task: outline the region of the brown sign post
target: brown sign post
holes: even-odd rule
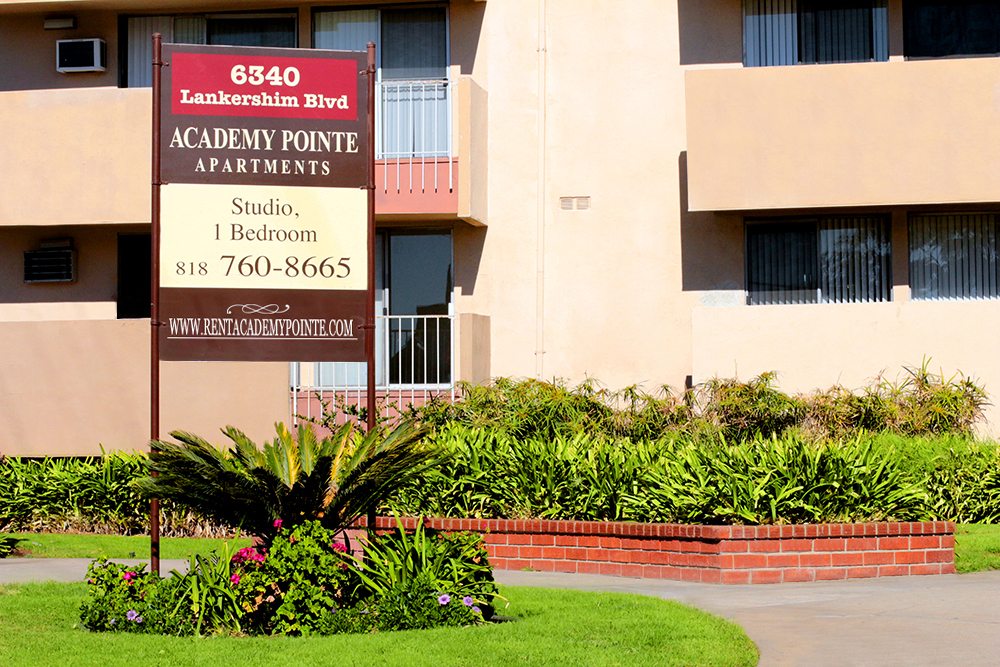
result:
[[[374,311],[373,270],[373,44],[366,53],[164,44],[154,35],[153,80],[153,260],[151,438],[159,439],[159,361],[368,361],[370,406],[373,398]],[[152,569],[159,572],[158,507],[151,507]],[[369,428],[374,422],[374,410],[369,410]]]

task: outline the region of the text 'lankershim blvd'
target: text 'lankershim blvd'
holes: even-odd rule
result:
[[[222,90],[209,93],[193,93],[188,89],[180,89],[179,105],[208,105],[226,107],[287,107],[311,109],[350,109],[349,100],[346,94],[336,98],[327,97],[321,94],[305,93],[300,96],[296,95],[285,95],[278,93],[271,94],[266,92],[249,94],[243,93],[227,93]]]

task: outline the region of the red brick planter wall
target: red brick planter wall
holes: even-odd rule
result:
[[[794,525],[772,526],[700,526],[603,522],[457,519],[424,519],[425,526],[446,531],[470,531],[482,533],[495,569],[573,572],[730,584],[772,583],[872,577],[954,573],[954,522],[931,522]],[[395,528],[395,518],[379,517],[378,529]],[[415,527],[416,518],[403,519],[407,529]]]

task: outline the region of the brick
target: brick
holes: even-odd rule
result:
[[[841,537],[833,537],[835,538],[821,539],[814,540],[813,545],[813,551],[844,551],[846,546],[846,540]]]
[[[531,569],[541,571],[545,571],[549,572],[554,571],[554,562],[548,560],[534,559],[530,561],[530,565]]]
[[[701,583],[711,583],[716,584],[721,583],[721,572],[716,569],[705,569],[701,571]]]
[[[951,535],[944,535],[940,536],[940,547],[948,549],[954,549],[955,545],[955,537],[952,533]]]
[[[864,564],[864,553],[848,552],[841,553],[837,552],[833,552],[831,555],[831,564],[834,566],[855,566]]]
[[[563,560],[566,556],[566,549],[561,547],[542,547],[542,558],[551,559],[556,560],[554,559]]]
[[[910,575],[936,575],[942,573],[942,565],[939,563],[934,563],[932,564],[921,564],[911,565],[909,569]]]
[[[691,565],[690,560],[690,554],[670,553],[668,559],[668,564],[673,566],[684,567],[688,567]]]
[[[597,562],[582,561],[577,563],[577,572],[584,574],[599,574],[601,564]]]
[[[782,542],[779,540],[755,540],[749,542],[747,551],[751,553],[765,553],[780,552],[782,547]]]
[[[484,533],[483,536],[484,543],[488,545],[491,544],[498,544],[507,545],[507,535],[502,533]]]
[[[626,577],[639,578],[643,577],[643,566],[636,564],[622,564],[622,576]]]
[[[910,571],[910,567],[907,565],[886,565],[878,567],[878,576],[907,576]]]
[[[620,538],[614,537],[601,537],[600,540],[600,546],[605,549],[620,549],[622,541]]]
[[[941,563],[941,574],[956,574],[956,568],[954,563]]]
[[[641,564],[649,564],[653,562],[652,559],[655,552],[644,551],[640,550],[635,550],[626,552],[629,558],[629,562]]]
[[[818,536],[819,530],[817,525],[805,525],[805,538],[815,538]]]
[[[685,581],[700,582],[701,580],[701,573],[700,569],[696,568],[681,568],[681,580]]]
[[[878,539],[878,549],[883,550],[903,550],[911,548],[910,537],[882,537]]]
[[[919,550],[909,550],[907,551],[899,551],[895,552],[895,564],[899,565],[904,564],[908,565],[913,564],[921,564],[925,563],[926,557],[926,552]]]
[[[681,540],[678,544],[679,549],[678,550],[685,553],[696,553],[700,552],[700,543],[692,540]]]
[[[816,578],[815,570],[810,568],[790,568],[783,570],[783,577],[782,581],[787,582],[793,582],[814,581]]]
[[[497,546],[493,548],[495,556],[505,558],[512,557],[517,558],[520,554],[520,548],[516,546]]]
[[[893,564],[895,561],[895,552],[882,551],[884,552],[867,552],[863,554],[864,558],[864,565],[880,565]]]
[[[945,563],[950,562],[954,562],[954,549],[942,549],[940,550],[930,550],[926,552],[926,562],[930,563],[933,562],[940,562]]]
[[[816,571],[816,580],[839,580],[846,579],[847,575],[847,568],[818,568]]]
[[[575,561],[563,560],[558,561],[553,561],[553,570],[557,572],[572,573],[577,573],[577,564]]]
[[[530,545],[532,542],[532,537],[530,534],[518,533],[508,534],[507,543],[511,545]]]
[[[496,558],[490,557],[490,565],[494,568],[492,569],[504,570],[508,569],[507,564],[507,559],[501,558]]]
[[[845,547],[847,551],[873,551],[877,549],[877,539],[873,538],[858,538],[857,537],[847,539]]]
[[[660,551],[650,553],[650,563],[658,565],[665,565],[670,563],[670,559],[674,552]]]
[[[878,575],[878,567],[853,567],[847,569],[847,578],[872,578]]]
[[[768,556],[764,554],[740,554],[738,555],[734,555],[733,559],[734,567],[738,569],[745,569],[762,568],[767,566],[767,560]]]
[[[750,571],[744,570],[721,571],[721,584],[732,584],[736,585],[741,584],[750,584]]]
[[[522,570],[530,567],[530,561],[521,559],[508,559],[507,564],[507,570]]]
[[[587,560],[594,561],[606,562],[610,560],[610,551],[603,549],[587,549]]]
[[[801,567],[830,567],[832,564],[832,554],[828,553],[804,553],[799,555],[799,562]]]
[[[532,535],[532,539],[531,544],[534,546],[553,546],[555,543],[555,539],[553,535],[547,534],[536,534]]]
[[[622,539],[621,544],[622,549],[636,550],[640,550],[646,548],[647,540],[632,538],[628,538],[626,539]]]
[[[609,555],[609,559],[611,562],[626,563],[630,562],[630,557],[632,552],[628,551],[620,550],[611,550],[607,552]]]
[[[725,540],[720,543],[720,552],[725,553],[746,553],[749,549],[749,542],[746,540]]]
[[[648,579],[662,579],[664,568],[660,566],[652,565],[644,565],[642,569],[642,577]]]
[[[587,560],[587,554],[588,550],[580,548],[566,548],[564,551],[564,557],[569,560]]]
[[[734,569],[734,554],[724,554],[719,556],[718,567],[722,569]]]
[[[941,536],[932,535],[928,536],[915,536],[910,538],[910,549],[936,549],[941,548],[942,544],[941,543],[942,539]]]
[[[617,576],[621,576],[622,570],[622,565],[619,563],[600,563],[599,573],[603,575]]]
[[[600,547],[600,538],[596,536],[588,535],[582,535],[577,538],[578,546],[583,547]]]
[[[519,557],[524,558],[533,559],[542,557],[542,547],[526,546],[520,546]]]
[[[782,570],[774,570],[760,569],[751,571],[751,583],[756,584],[781,583],[782,579]]]
[[[787,539],[781,541],[781,552],[811,552],[813,549],[813,539]]]
[[[578,547],[578,536],[572,535],[556,535],[554,539],[555,539],[555,546],[572,547]]]
[[[767,556],[767,567],[774,568],[796,568],[800,565],[799,554],[775,554]]]

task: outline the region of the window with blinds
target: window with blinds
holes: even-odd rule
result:
[[[851,303],[889,301],[891,284],[889,220],[883,216],[832,216],[778,221],[750,221],[746,229],[746,260],[747,304],[752,305],[823,303]]]
[[[904,4],[904,53],[909,58],[931,58],[955,56],[988,55],[1000,53],[1000,0],[987,1],[967,0],[960,2],[940,0],[907,0]]]
[[[152,85],[152,35],[157,32],[161,33],[165,42],[192,44],[294,48],[297,44],[296,19],[294,14],[263,13],[259,14],[237,14],[129,17],[126,22],[127,38],[122,41],[124,48],[121,53],[122,69],[121,83],[125,87],[148,87]]]
[[[911,299],[917,300],[998,298],[998,269],[1000,265],[998,261],[998,215],[991,213],[970,213],[958,214],[939,213],[935,214],[911,214],[909,218],[909,270]]]
[[[828,63],[844,63],[888,60],[888,37],[887,0],[743,0],[744,41],[744,65],[748,67]]]

